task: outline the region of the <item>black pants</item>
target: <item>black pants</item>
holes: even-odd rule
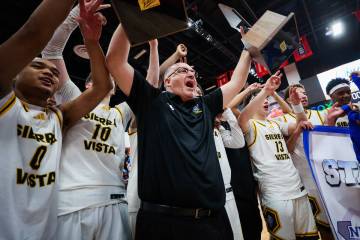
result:
[[[253,200],[243,199],[235,195],[235,198],[240,218],[243,233],[244,239],[245,240],[260,240],[261,238],[262,226],[262,222],[259,209],[258,207],[258,203],[256,199]]]
[[[135,239],[138,240],[187,240],[233,240],[233,235],[230,223],[227,216],[225,209],[222,210],[214,216],[198,219],[187,217],[170,216],[162,214],[145,211],[140,209],[137,216]]]

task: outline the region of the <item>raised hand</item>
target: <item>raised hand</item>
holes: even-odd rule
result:
[[[106,18],[100,13],[96,12],[99,8],[102,2],[102,0],[79,0],[80,13],[78,18],[77,19],[82,34],[85,42],[89,41],[93,41],[98,42],[100,38],[102,30],[102,26],[106,24]]]
[[[265,84],[264,89],[267,93],[268,95],[272,95],[279,87],[281,83],[281,79],[282,75],[280,71],[277,71],[276,73],[269,78]]]
[[[344,110],[341,107],[340,108],[338,103],[335,103],[329,110],[328,108],[328,113],[326,117],[326,119],[327,125],[334,126],[336,122],[336,120],[340,117],[344,116],[345,114]]]
[[[304,130],[312,130],[314,127],[311,122],[307,121],[302,121],[297,124],[294,134],[295,133],[299,133],[299,134]]]
[[[187,57],[186,59],[187,52],[187,48],[184,44],[180,44],[177,46],[176,53],[178,58],[180,62],[188,63],[187,62]]]
[[[301,99],[299,94],[298,92],[298,88],[293,86],[291,86],[289,90],[289,102],[294,105],[297,105],[301,103]]]
[[[252,92],[256,90],[256,89],[260,89],[260,88],[264,87],[264,85],[259,83],[253,83],[249,85],[246,89],[250,92]]]
[[[187,55],[187,48],[184,44],[180,44],[177,46],[176,53],[178,54],[179,58],[184,57]]]
[[[158,45],[158,40],[156,39],[152,39],[154,40],[150,40],[149,43],[150,47],[157,47]]]

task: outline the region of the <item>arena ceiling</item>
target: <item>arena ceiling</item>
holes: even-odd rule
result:
[[[360,0],[232,0],[185,0],[188,16],[194,21],[201,20],[201,26],[203,30],[211,35],[213,40],[217,42],[216,46],[207,40],[191,28],[185,31],[159,40],[159,47],[160,61],[164,60],[173,53],[178,43],[184,43],[188,48],[188,62],[195,66],[201,76],[200,82],[205,89],[215,84],[215,78],[222,73],[234,68],[243,47],[240,38],[239,33],[230,27],[216,4],[221,2],[234,8],[252,24],[268,9],[286,15],[291,12],[295,13],[301,35],[306,35],[314,52],[313,56],[297,64],[301,77],[306,78],[323,71],[344,63],[360,58],[360,37],[359,22],[352,13],[359,9]],[[5,40],[22,25],[41,0],[2,0],[0,19],[2,23],[0,38],[1,42]],[[89,61],[76,56],[73,50],[74,46],[82,43],[81,33],[77,29],[71,37],[64,52],[64,57],[73,80],[81,86],[83,81],[89,73]],[[102,47],[106,50],[112,34],[118,23],[112,8],[102,11],[108,20],[108,25],[104,28],[101,40]],[[142,71],[146,71],[148,63],[148,51],[138,59],[133,58],[143,49],[148,50],[148,44],[132,48],[129,59],[131,63]],[[345,34],[339,38],[335,39],[325,35],[326,29],[334,20],[342,20],[345,24]]]

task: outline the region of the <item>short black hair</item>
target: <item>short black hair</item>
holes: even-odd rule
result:
[[[337,85],[344,83],[350,86],[350,81],[344,78],[337,78],[333,79],[327,84],[326,88],[326,92],[329,96],[330,94],[331,89]]]
[[[299,83],[297,84],[290,85],[285,89],[284,96],[285,102],[289,97],[290,92],[289,94],[289,92],[291,87],[301,88],[305,90],[305,89],[304,85],[303,85]]]

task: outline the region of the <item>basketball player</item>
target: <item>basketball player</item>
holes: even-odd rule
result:
[[[344,105],[352,103],[351,102],[351,94],[350,83],[347,79],[341,78],[336,78],[332,80],[327,84],[326,88],[326,92],[331,99],[336,108],[336,106],[340,107]],[[333,117],[333,115],[329,113],[329,117],[327,117],[326,122],[327,125],[333,126],[335,125],[339,127],[348,127],[349,123],[347,115],[342,116],[338,117],[339,116]],[[328,112],[331,113],[334,110],[329,108]]]
[[[57,201],[56,186],[62,139],[62,129],[67,129],[95,107],[111,88],[111,82],[107,75],[102,74],[106,69],[100,47],[94,43],[93,34],[102,25],[99,19],[93,12],[99,5],[101,1],[80,1],[82,13],[79,19],[84,30],[83,35],[86,40],[86,46],[89,50],[92,60],[98,63],[94,68],[94,81],[97,87],[92,91],[87,91],[73,101],[63,105],[58,109],[46,109],[48,98],[52,96],[57,89],[59,80],[59,71],[54,64],[46,60],[36,58],[29,65],[24,66],[39,53],[51,36],[56,27],[62,22],[71,6],[72,1],[57,1],[47,0],[42,2],[24,26],[0,47],[0,130],[0,139],[3,152],[1,156],[0,193],[1,208],[0,215],[0,239],[56,239],[57,214]]]
[[[63,151],[60,164],[59,202],[57,239],[130,239],[130,230],[128,220],[128,212],[126,198],[125,181],[122,177],[125,161],[124,125],[126,125],[132,113],[125,102],[113,108],[109,107],[110,98],[113,93],[112,89],[95,109],[85,116],[66,132],[63,143]],[[78,7],[75,7],[64,22],[56,31],[53,37],[43,52],[43,56],[58,65],[63,76],[61,80],[63,86],[59,92],[63,102],[68,102],[82,93],[71,81],[62,58],[62,52],[71,33],[77,26],[76,20],[79,12]],[[86,89],[93,89],[94,82],[89,77],[86,83]],[[97,40],[101,37],[99,33]]]
[[[267,223],[268,229],[273,238],[278,239],[296,239],[300,237],[310,239],[318,239],[318,234],[310,204],[307,198],[307,192],[302,184],[298,173],[293,164],[290,154],[287,149],[284,135],[291,135],[296,128],[296,124],[283,123],[266,119],[268,112],[268,104],[267,97],[273,94],[276,89],[280,86],[280,79],[281,75],[277,71],[266,83],[263,89],[260,90],[256,96],[252,94],[252,98],[247,99],[249,102],[242,112],[239,118],[239,123],[246,135],[245,136],[250,152],[254,167],[254,175],[259,184],[259,188],[264,217]],[[294,97],[290,97],[295,105],[295,111],[297,114],[297,121],[304,128],[312,127],[308,122],[299,122],[307,118],[298,103]]]
[[[323,239],[333,239],[328,219],[327,218],[325,210],[311,172],[304,150],[302,134],[302,130],[299,125],[287,141],[287,145],[295,166],[299,173],[302,181],[308,193],[308,195],[313,211],[318,228]],[[308,109],[308,97],[304,86],[300,84],[296,84],[288,87],[285,91],[285,98],[288,103],[290,101],[289,97],[291,91],[296,91],[301,103],[304,108],[309,122],[313,125],[324,125],[326,115],[326,111],[320,111]],[[296,115],[292,113],[289,113],[282,116],[275,118],[275,120],[288,123],[296,123]]]

